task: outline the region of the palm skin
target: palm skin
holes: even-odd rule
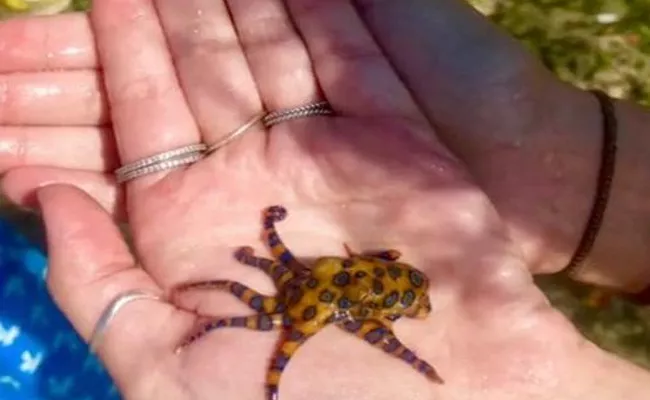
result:
[[[119,292],[133,287],[152,286],[168,292],[176,284],[192,280],[233,279],[265,293],[273,293],[273,286],[264,274],[234,261],[233,251],[241,245],[252,245],[260,256],[269,254],[260,239],[260,211],[270,204],[285,204],[290,216],[277,227],[285,242],[299,258],[344,254],[343,243],[360,250],[394,247],[403,252],[403,259],[424,271],[432,282],[433,313],[424,320],[401,320],[395,324],[398,337],[423,358],[436,367],[446,383],[440,386],[430,382],[403,363],[336,329],[327,329],[308,341],[291,362],[280,385],[280,399],[316,398],[419,399],[459,399],[480,391],[484,399],[525,398],[553,398],[550,385],[569,364],[571,350],[578,351],[579,346],[568,346],[574,335],[568,324],[547,305],[503,233],[502,225],[486,198],[469,181],[458,164],[438,152],[433,142],[417,138],[430,130],[390,120],[374,127],[364,121],[335,117],[288,123],[271,131],[267,157],[231,162],[230,183],[216,184],[218,161],[210,157],[184,171],[175,171],[141,193],[133,202],[131,214],[136,250],[145,271],[130,268],[128,262],[111,266],[115,272],[103,277],[96,287],[69,288],[81,294],[86,291]],[[112,325],[100,351],[126,398],[262,399],[265,370],[279,335],[233,328],[212,332],[176,355],[175,348],[190,331],[196,316],[169,305],[144,302],[126,307]],[[244,315],[253,313],[229,295],[218,293],[191,293],[183,298],[183,308],[196,309],[200,315]],[[104,247],[100,250],[120,259],[129,257],[119,248]],[[283,151],[306,155],[302,158],[282,156]],[[59,282],[52,282],[55,295],[61,290]]]
[[[290,215],[279,227],[283,239],[296,255],[308,259],[326,255],[344,255],[343,243],[359,251],[393,247],[403,253],[403,260],[424,271],[431,281],[432,314],[425,320],[400,320],[395,327],[398,338],[437,369],[445,384],[433,384],[401,362],[338,330],[325,328],[302,348],[288,366],[280,385],[280,399],[479,399],[487,400],[580,398],[579,393],[557,392],[572,380],[571,371],[582,369],[586,344],[563,318],[546,303],[493,207],[459,162],[439,143],[432,128],[382,58],[362,57],[363,69],[353,55],[373,53],[374,48],[352,49],[361,44],[347,42],[348,57],[324,59],[315,67],[317,78],[302,71],[265,77],[261,59],[273,65],[273,58],[247,53],[262,99],[243,90],[244,101],[230,93],[214,112],[219,92],[205,101],[203,89],[192,88],[190,75],[198,70],[211,71],[193,48],[179,58],[179,25],[191,30],[174,0],[157,2],[163,25],[145,0],[97,2],[92,17],[105,79],[118,153],[123,163],[199,139],[210,143],[227,128],[217,125],[222,115],[236,127],[262,103],[275,108],[311,102],[322,89],[339,115],[284,122],[267,132],[254,128],[242,138],[191,167],[141,178],[126,184],[126,207],[139,267],[133,267],[134,260],[106,211],[76,190],[55,185],[38,190],[47,228],[51,267],[48,280],[54,298],[86,339],[109,299],[126,290],[139,287],[164,294],[181,282],[209,279],[233,279],[267,294],[274,290],[268,277],[235,261],[232,252],[242,245],[252,245],[259,255],[267,255],[260,238],[260,212],[269,205],[282,204]],[[212,333],[176,355],[175,350],[201,315],[242,315],[251,310],[223,292],[183,297],[183,307],[196,310],[194,314],[168,303],[145,301],[129,304],[112,323],[98,352],[126,399],[262,399],[266,366],[279,335],[231,328]],[[308,41],[311,53],[328,50],[328,42],[316,36]],[[298,95],[268,96],[295,81]],[[174,56],[161,52],[162,32],[167,32]],[[374,73],[385,79],[379,92],[375,87]],[[297,64],[310,59],[300,52],[291,62]],[[179,74],[184,91],[169,83]],[[233,11],[236,20],[245,20],[242,9]],[[299,1],[290,1],[290,8],[297,13]],[[233,8],[247,2],[228,2]],[[129,26],[134,19],[145,25]],[[271,0],[254,5],[276,4]]]

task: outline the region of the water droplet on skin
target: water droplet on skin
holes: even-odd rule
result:
[[[193,18],[194,26],[191,30],[192,34],[199,35],[201,32],[201,24],[203,20],[204,10],[203,10],[199,8],[195,10],[195,17],[194,20]]]
[[[49,85],[51,86],[44,85],[46,86],[38,86],[29,88],[28,94],[32,99],[37,98],[43,98],[55,96],[60,96],[62,92],[61,88],[55,85]]]
[[[18,146],[17,146],[15,142],[7,140],[8,141],[0,141],[0,154],[16,154],[16,150],[20,147]]]
[[[58,52],[58,55],[65,56],[75,56],[81,54],[84,50],[79,47],[71,46],[63,49]],[[48,56],[50,55],[49,53]]]
[[[440,177],[444,177],[448,178],[452,177],[456,174],[458,170],[458,166],[451,162],[440,160],[435,161],[427,162],[423,165],[425,170],[429,173],[434,174]]]

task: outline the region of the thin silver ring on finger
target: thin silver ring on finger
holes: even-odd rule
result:
[[[106,308],[102,313],[94,329],[89,341],[90,352],[95,353],[103,338],[106,330],[109,324],[123,307],[128,303],[135,300],[144,299],[163,301],[159,296],[140,290],[131,290],[118,295]]]
[[[201,143],[188,145],[160,153],[144,158],[135,161],[119,168],[114,171],[118,184],[144,175],[176,168],[185,165],[195,163],[204,157],[207,145]]]
[[[318,101],[320,102],[311,103],[306,105],[270,112],[262,119],[266,128],[270,127],[279,123],[295,119],[315,116],[330,115],[334,113],[334,112],[330,104],[326,101]]]
[[[241,126],[227,135],[222,139],[207,147],[206,151],[206,155],[211,153],[221,148],[240,136],[242,135],[259,122],[264,118],[266,114],[265,112],[261,112],[254,116]]]

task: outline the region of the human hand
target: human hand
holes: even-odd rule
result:
[[[463,1],[454,0],[389,2],[372,0],[359,0],[360,11],[368,27],[428,118],[438,129],[439,138],[462,160],[495,205],[514,241],[518,243],[528,266],[535,273],[554,273],[562,270],[568,265],[582,238],[596,196],[603,141],[602,115],[594,95],[561,81],[522,45]],[[617,151],[614,176],[606,213],[595,244],[575,278],[581,281],[634,293],[648,284],[650,255],[646,248],[650,235],[647,228],[650,212],[647,199],[650,194],[650,136],[645,134],[650,123],[650,111],[632,102],[615,100],[614,106],[618,129]]]
[[[405,1],[395,4],[370,1],[354,1],[363,20],[429,120],[437,126],[440,138],[465,164],[495,204],[514,240],[519,244],[530,269],[536,273],[555,272],[565,267],[576,249],[593,202],[600,143],[593,135],[601,130],[600,117],[594,97],[559,81],[520,45],[463,2],[455,0],[432,2]],[[23,73],[1,76],[0,83],[8,94],[0,104],[0,123],[22,127],[0,127],[0,172],[19,166],[30,167],[13,170],[6,181],[4,192],[16,202],[31,205],[30,189],[46,182],[67,182],[83,188],[119,219],[124,219],[121,191],[106,174],[118,165],[110,127],[96,127],[106,123],[106,101],[91,32],[85,15],[64,15],[33,21],[11,21],[0,28],[8,40],[0,49],[4,62],[0,71]],[[608,212],[590,263],[609,272],[608,282],[627,280],[647,263],[645,229],[627,221],[650,215],[645,203],[647,192],[642,189],[647,169],[644,136],[636,134],[650,117],[629,104],[616,104],[621,127],[617,173]],[[45,128],[41,125],[67,125],[75,129]],[[620,259],[629,271],[622,275]]]
[[[287,368],[280,387],[282,398],[454,399],[465,398],[499,399],[616,398],[641,398],[636,385],[641,372],[615,362],[583,340],[537,290],[516,247],[508,240],[503,224],[489,202],[454,157],[437,141],[433,131],[372,43],[348,3],[313,3],[313,8],[303,8],[304,2],[287,3],[308,48],[303,48],[279,2],[229,3],[243,49],[239,46],[225,10],[219,2],[201,5],[200,25],[192,8],[172,1],[158,3],[161,25],[148,1],[96,3],[92,18],[105,77],[118,153],[123,162],[196,141],[212,142],[256,112],[264,104],[272,110],[316,100],[322,91],[339,115],[285,122],[267,132],[252,129],[244,137],[189,168],[142,177],[127,183],[127,211],[139,268],[105,210],[75,189],[54,184],[37,191],[46,224],[50,259],[48,282],[54,298],[84,338],[88,338],[101,312],[117,294],[136,288],[162,293],[179,283],[201,279],[233,279],[267,294],[274,290],[264,275],[233,260],[233,249],[252,244],[261,256],[265,249],[258,243],[260,210],[272,204],[285,204],[290,216],[278,227],[285,242],[299,258],[341,254],[344,241],[354,249],[396,248],[431,280],[432,315],[424,321],[399,320],[396,324],[397,337],[438,370],[445,385],[435,385],[400,361],[341,331],[325,329],[303,346]],[[196,317],[169,304],[143,301],[127,305],[111,324],[98,353],[126,398],[262,398],[264,373],[278,335],[232,328],[211,333],[176,355],[173,351],[194,325]],[[203,314],[234,315],[251,312],[230,297],[217,294],[186,300]],[[631,379],[623,383],[611,379],[613,370]],[[166,32],[172,57],[168,55],[162,33]],[[269,31],[282,40],[268,42]],[[603,384],[593,393],[593,381]],[[215,77],[213,71],[231,71]]]
[[[434,5],[428,2],[402,2],[398,5],[361,0],[355,3],[367,27],[382,46],[382,50],[417,100],[425,116],[437,126],[439,136],[460,157],[487,192],[503,217],[513,238],[521,247],[528,266],[535,272],[556,271],[565,266],[580,237],[591,202],[596,160],[588,157],[597,153],[597,141],[590,140],[596,128],[594,103],[579,91],[563,86],[510,38],[497,30],[467,5],[455,0],[443,0]],[[33,21],[11,21],[0,27],[8,40],[0,49],[3,62],[0,72],[21,72],[17,74],[0,75],[0,83],[8,94],[0,104],[0,123],[11,126],[0,127],[0,171],[12,170],[4,181],[4,192],[15,202],[30,206],[32,189],[45,183],[64,182],[83,188],[120,220],[125,220],[122,188],[115,184],[110,173],[119,164],[108,119],[102,72],[98,65],[92,33],[85,15],[64,15]],[[544,157],[551,153],[558,156],[549,162],[561,160],[563,154],[587,154],[587,162],[563,162],[568,181],[554,178],[559,173]],[[585,114],[573,111],[586,109],[588,117],[573,124],[551,113],[555,110],[571,109],[571,117]],[[546,105],[563,103],[562,98],[572,107]],[[559,134],[558,140],[549,140],[554,131]],[[628,250],[636,242],[627,238]],[[522,132],[531,132],[525,139]]]

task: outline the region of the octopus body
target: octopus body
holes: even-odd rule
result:
[[[273,255],[273,260],[255,256],[251,247],[242,247],[235,254],[235,258],[241,263],[259,268],[273,280],[278,290],[276,296],[267,296],[235,281],[221,280],[185,283],[174,290],[183,291],[194,289],[216,289],[227,290],[254,310],[256,314],[248,316],[221,318],[212,318],[193,331],[181,344],[181,349],[215,329],[226,327],[240,327],[264,331],[282,329],[285,334],[267,372],[266,381],[267,400],[279,400],[278,387],[282,373],[296,350],[312,336],[329,324],[333,324],[391,355],[407,363],[430,380],[439,384],[443,381],[431,365],[418,357],[395,336],[392,329],[393,322],[404,316],[412,318],[425,318],[431,310],[428,292],[429,282],[425,275],[410,265],[397,261],[402,255],[396,250],[387,250],[357,255],[345,245],[347,257],[320,257],[310,269],[297,260],[280,239],[274,224],[287,216],[286,209],[281,206],[272,206],[265,210],[263,218],[263,236]]]

